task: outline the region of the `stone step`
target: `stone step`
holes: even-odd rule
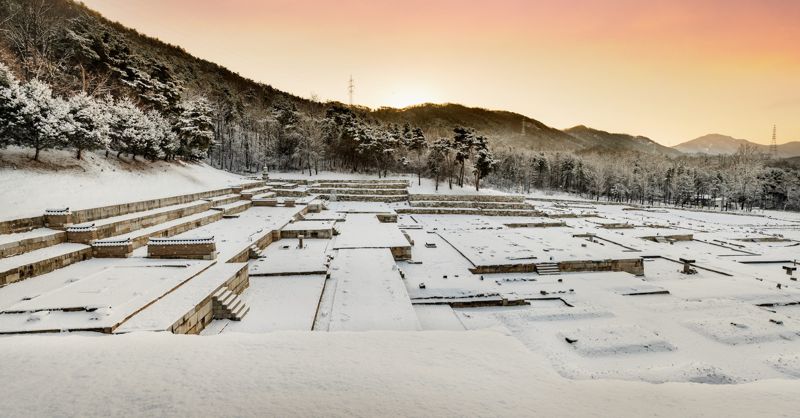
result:
[[[112,240],[130,239],[134,249],[139,248],[147,244],[150,238],[161,238],[170,237],[218,221],[222,219],[223,212],[215,210],[210,210],[200,213],[177,219],[135,231],[131,233],[96,241],[95,243],[101,244],[105,241]]]
[[[88,245],[69,243],[63,243],[10,257],[0,259],[0,286],[23,280],[50,272],[87,259],[92,258],[92,248]]]
[[[55,245],[66,241],[66,232],[62,231],[45,228],[38,228],[29,231],[17,233],[0,235],[0,259],[22,254],[39,249]]]
[[[204,199],[212,203],[212,207],[222,206],[225,205],[236,202],[241,200],[241,194],[227,194],[225,195],[219,196],[207,199]]]
[[[243,212],[253,206],[252,200],[240,200],[226,205],[212,207],[214,208],[211,209],[221,211],[225,215],[231,215]]]
[[[560,274],[560,268],[558,263],[535,263],[536,272],[540,275],[556,275]]]
[[[522,216],[539,217],[548,216],[544,213],[536,210],[514,209],[490,209],[468,208],[431,208],[412,207],[408,208],[399,208],[395,209],[398,214],[429,214],[446,215],[450,214],[473,215],[498,216]]]
[[[421,201],[425,200],[438,201],[448,201],[499,202],[524,202],[526,197],[519,195],[465,195],[431,194],[411,194],[408,200],[415,201]]]
[[[524,202],[490,202],[458,200],[459,201],[443,201],[423,200],[421,201],[411,201],[409,202],[412,207],[431,207],[454,208],[469,208],[492,209],[534,209],[534,207]]]
[[[309,187],[314,188],[343,189],[400,189],[407,190],[408,184],[404,182],[392,183],[341,183],[319,182],[321,183],[314,184]]]
[[[170,206],[141,212],[137,212],[72,226],[67,229],[67,241],[86,244],[94,240],[107,238],[124,234],[202,212],[211,209],[212,203],[204,200],[199,200],[183,204]]]
[[[236,321],[240,321],[249,313],[250,309],[250,307],[246,305],[242,304],[239,310],[238,310],[231,315],[230,320]]]
[[[337,194],[334,196],[326,194],[320,194],[318,197],[332,201],[354,201],[377,202],[393,203],[394,202],[403,202],[407,201],[407,195],[399,195],[395,196],[389,195],[359,195],[341,194]]]
[[[358,195],[374,195],[407,196],[407,188],[388,189],[368,188],[325,188],[313,187],[307,190],[313,194]]]

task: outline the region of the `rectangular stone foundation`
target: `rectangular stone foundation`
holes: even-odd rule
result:
[[[133,242],[130,240],[122,240],[120,241],[110,241],[94,243],[92,247],[94,258],[126,258],[131,256],[134,250]]]
[[[644,266],[643,259],[638,258],[636,259],[619,259],[597,260],[584,260],[562,261],[558,262],[559,268],[561,272],[626,272],[639,276],[644,274]],[[513,273],[536,272],[535,263],[522,263],[520,264],[498,265],[490,265],[478,266],[468,269],[474,274]]]
[[[191,239],[151,239],[147,246],[149,258],[184,259],[197,259],[212,260],[216,258],[216,247],[213,238]]]

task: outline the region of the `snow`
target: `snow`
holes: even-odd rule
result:
[[[335,238],[333,245],[333,249],[409,247],[410,244],[395,223],[381,223],[374,214],[347,214],[346,221],[336,224],[340,234]]]
[[[300,275],[296,276],[256,277],[250,278],[250,287],[242,294],[242,299],[250,308],[250,312],[240,321],[226,321],[223,332],[259,333],[291,330],[298,331],[310,331],[313,325],[325,280],[325,275]]]
[[[339,251],[331,266],[331,277],[336,283],[330,322],[330,331],[405,330],[411,331],[420,329],[419,323],[392,255],[388,249],[350,249]]]
[[[298,248],[299,243],[298,239],[282,239],[263,250],[258,258],[249,262],[250,276],[283,275],[317,273],[324,273],[327,269],[327,252],[331,240],[313,239],[305,239],[303,248]]]
[[[29,149],[11,147],[0,151],[0,189],[4,206],[0,215],[0,220],[39,216],[48,208],[67,207],[73,210],[104,206],[118,203],[146,200],[218,189],[240,184],[246,181],[240,176],[219,170],[202,163],[194,164],[158,161],[154,162],[119,160],[113,154],[108,159],[101,153],[85,152],[83,161],[75,159],[72,151],[48,150],[41,153],[42,164],[32,164],[28,159],[31,153]]]
[[[135,313],[209,267],[213,262],[204,261],[178,260],[171,261],[142,259],[91,259],[55,271],[6,286],[0,296],[0,332],[27,332],[51,330],[71,330],[113,328]],[[47,311],[47,316],[31,321],[30,312]]]
[[[0,259],[0,272],[4,272],[39,261],[57,257],[79,251],[90,247],[84,244],[68,243],[62,243],[56,245],[39,249],[15,256],[3,258]]]
[[[115,330],[116,333],[125,333],[137,331],[164,331],[168,329],[185,315],[197,306],[198,302],[210,296],[216,290],[223,286],[225,282],[245,267],[245,263],[225,263],[212,266],[178,288],[155,302],[123,323],[120,327]]]
[[[136,333],[111,337],[75,335],[0,337],[0,350],[5,358],[0,364],[0,380],[15,383],[6,386],[0,404],[3,415],[39,417],[62,416],[129,416],[133,410],[137,416],[198,416],[210,413],[226,416],[601,416],[629,417],[654,416],[790,416],[796,408],[800,381],[771,380],[742,385],[648,384],[608,380],[596,381],[567,381],[551,371],[543,358],[531,353],[512,337],[486,332],[361,333],[315,333],[227,334],[205,337],[168,335],[163,333]]]

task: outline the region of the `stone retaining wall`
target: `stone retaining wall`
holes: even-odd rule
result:
[[[472,215],[495,216],[519,216],[542,217],[548,217],[546,213],[534,210],[510,209],[506,210],[502,209],[492,209],[448,208],[428,208],[412,207],[410,208],[398,208],[394,210],[400,214],[423,214],[446,215]]]
[[[21,254],[35,250],[55,245],[66,241],[66,233],[62,231],[59,231],[52,234],[11,242],[0,245],[0,258],[8,257]]]
[[[526,197],[519,195],[456,195],[434,194],[409,194],[409,200],[414,201],[464,201],[487,202],[524,202]]]
[[[37,261],[26,265],[20,266],[4,272],[0,272],[0,286],[48,273],[75,263],[86,260],[92,257],[92,248],[88,246],[79,250],[42,260]]]
[[[44,227],[44,216],[35,216],[37,217],[24,218],[8,220],[0,222],[0,234],[8,234],[28,231],[37,228]]]
[[[644,275],[644,265],[642,257],[634,259],[618,259],[596,260],[580,260],[564,261],[558,262],[559,268],[562,272],[603,272],[608,271],[617,272],[621,271],[630,273],[636,275]],[[536,271],[535,263],[523,263],[519,264],[499,265],[488,265],[478,266],[468,269],[474,274],[513,273],[527,273]]]
[[[213,319],[213,295],[223,287],[226,287],[237,294],[241,294],[249,285],[249,277],[247,265],[241,268],[238,273],[212,292],[179,320],[170,327],[170,331],[176,334],[199,334]]]
[[[160,208],[170,206],[188,203],[194,201],[232,193],[232,188],[224,188],[215,190],[190,194],[162,198],[102,207],[73,211],[72,214],[72,221],[77,224],[91,221],[101,219]]]

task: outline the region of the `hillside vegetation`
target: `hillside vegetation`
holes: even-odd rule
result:
[[[553,189],[613,200],[746,208],[754,207],[800,208],[798,173],[791,165],[775,166],[758,148],[744,145],[731,157],[687,156],[644,137],[605,132],[580,125],[563,131],[517,113],[467,107],[455,104],[427,104],[401,109],[375,109],[308,100],[254,81],[111,21],[71,0],[0,0],[0,85],[0,105],[4,106],[0,126],[0,146],[11,144],[32,148],[34,158],[52,148],[72,149],[79,159],[83,150],[100,150],[108,156],[129,158],[203,160],[219,168],[239,173],[260,171],[262,167],[305,170],[310,175],[321,169],[376,173],[407,172],[445,182],[449,187],[486,182],[510,190]]]

